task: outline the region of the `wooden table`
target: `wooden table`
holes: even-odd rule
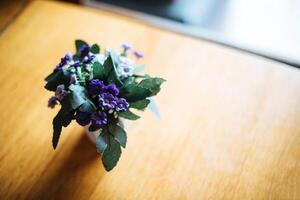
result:
[[[135,20],[106,12],[54,2],[37,1],[32,3],[0,37],[0,123],[0,199],[165,199],[296,199],[300,198],[300,73],[298,69],[225,47],[151,27]],[[95,148],[84,134],[84,130],[74,123],[63,131],[60,143],[56,151],[51,148],[52,127],[51,121],[57,110],[47,109],[47,100],[51,94],[43,89],[43,79],[59,61],[60,57],[68,50],[73,50],[73,41],[78,38],[100,43],[105,47],[118,48],[121,42],[128,41],[146,54],[147,72],[167,79],[162,91],[156,98],[163,116],[159,120],[149,111],[143,113],[141,119],[130,124],[128,130],[129,141],[116,168],[109,173],[105,172]]]

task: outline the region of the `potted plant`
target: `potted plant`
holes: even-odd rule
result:
[[[126,44],[122,44],[123,52],[117,53],[111,49],[101,50],[98,44],[90,45],[81,40],[75,40],[76,52],[75,54],[68,53],[63,57],[52,73],[45,78],[46,82],[45,88],[55,94],[48,100],[48,107],[53,108],[58,104],[62,105],[53,120],[53,133],[52,144],[54,149],[56,148],[62,131],[62,127],[67,127],[74,119],[80,126],[86,126],[89,133],[90,138],[94,140],[97,150],[102,156],[102,161],[106,170],[109,171],[115,167],[121,154],[121,149],[126,147],[127,136],[122,119],[133,120],[141,118],[133,112],[132,109],[144,110],[150,103],[150,97],[156,95],[160,90],[161,85],[165,80],[161,78],[137,74],[143,67],[134,65],[134,61],[127,56],[131,53],[138,59],[142,58],[143,54],[138,51],[132,51],[130,45]]]

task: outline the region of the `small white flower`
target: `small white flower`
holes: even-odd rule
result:
[[[95,58],[94,61],[96,61],[103,65],[105,60],[106,60],[106,56],[105,56],[102,54],[95,54]]]
[[[125,78],[132,75],[133,73],[133,61],[129,58],[122,56],[120,56],[119,59],[118,71],[119,75],[123,78]]]
[[[114,118],[118,118],[118,115],[115,111],[114,114]]]
[[[105,49],[105,57],[107,57],[114,51],[110,48],[106,48],[108,49]]]
[[[87,64],[86,66],[86,70],[89,72],[93,71],[92,70],[92,64]],[[93,73],[89,74],[92,75],[92,74]]]

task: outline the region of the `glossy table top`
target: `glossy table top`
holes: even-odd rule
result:
[[[151,27],[135,20],[103,11],[84,8],[56,2],[37,1],[30,4],[16,20],[0,36],[0,122],[0,199],[196,199],[300,199],[300,70],[245,53],[207,42]],[[160,94],[155,98],[163,116],[158,120],[149,110],[141,114],[142,118],[129,124],[128,129],[128,143],[116,168],[107,174],[104,169],[95,148],[84,134],[83,128],[74,123],[63,131],[58,148],[54,151],[51,146],[52,128],[51,122],[57,110],[47,109],[47,99],[52,95],[43,88],[44,83],[43,78],[50,72],[65,52],[74,50],[73,41],[78,38],[98,43],[105,47],[119,48],[120,43],[128,41],[147,55],[141,63],[147,63],[146,72],[167,79]]]

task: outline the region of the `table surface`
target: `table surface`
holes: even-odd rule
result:
[[[102,11],[54,2],[37,1],[30,4],[17,19],[0,35],[0,123],[0,199],[173,199],[300,199],[300,73],[298,69],[225,47],[154,28],[132,19]],[[148,64],[145,72],[167,78],[160,94],[155,98],[162,114],[161,119],[157,119],[150,111],[143,112],[140,120],[130,123],[128,129],[128,143],[116,168],[107,174],[104,169],[95,148],[84,134],[84,129],[74,123],[63,131],[59,147],[54,151],[51,146],[52,128],[51,121],[57,111],[46,108],[47,100],[51,94],[43,88],[44,83],[43,78],[50,72],[65,52],[74,49],[73,41],[78,38],[100,43],[104,47],[119,48],[119,44],[124,41],[129,41],[137,48],[144,51],[147,57],[141,61]]]

